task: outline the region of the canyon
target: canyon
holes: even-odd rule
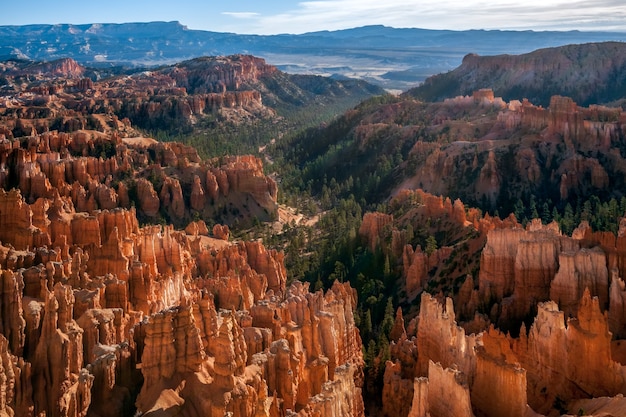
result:
[[[347,264],[335,261],[331,284],[293,280],[285,264],[296,240],[272,241],[299,230],[295,221],[278,227],[281,177],[269,168],[285,162],[262,154],[202,158],[196,149],[182,142],[154,140],[144,129],[181,123],[192,127],[217,114],[230,123],[279,119],[278,108],[290,98],[271,85],[289,77],[261,59],[244,55],[197,59],[155,70],[97,80],[85,76],[89,70],[69,59],[34,66],[4,61],[0,118],[0,415],[5,416],[315,416],[494,416],[620,415],[625,408],[626,380],[626,245],[624,211],[617,202],[609,214],[616,228],[594,229],[596,213],[589,213],[566,231],[561,216],[550,219],[516,217],[512,202],[530,195],[553,198],[555,207],[599,195],[597,205],[623,196],[626,119],[622,109],[596,105],[580,106],[571,98],[554,94],[546,108],[523,99],[505,101],[488,88],[437,103],[422,103],[408,96],[376,98],[313,130],[320,140],[299,144],[298,153],[317,147],[308,157],[322,169],[327,128],[343,122],[341,142],[330,142],[333,166],[324,185],[331,207],[342,188],[340,173],[363,185],[367,169],[384,199],[360,211],[349,256],[381,263],[381,276],[351,278]],[[329,215],[341,214],[338,204],[316,219],[300,240],[313,241]],[[396,291],[381,323],[371,323],[371,314],[389,289]],[[377,178],[364,155],[385,158],[388,177]],[[349,90],[348,85],[311,78],[301,85],[324,85],[336,92]],[[290,96],[294,102],[312,97],[304,87]],[[368,294],[356,290],[372,283]]]
[[[119,174],[125,158],[138,159],[146,143],[127,144],[117,138],[115,157],[92,164],[89,156],[72,157],[69,150],[86,155],[93,144],[80,134],[49,134],[4,143],[1,161],[18,161],[12,166],[5,162],[6,178],[16,178],[21,187],[0,193],[2,293],[2,350],[3,412],[7,415],[123,415],[135,411],[147,415],[281,415],[291,410],[301,415],[364,415],[362,346],[353,315],[357,294],[349,285],[337,282],[326,292],[310,292],[307,284],[295,282],[288,286],[282,255],[256,241],[230,241],[227,228],[217,225],[210,232],[204,222],[190,222],[184,231],[157,225],[138,226],[137,212],[148,206],[140,199],[137,207],[99,208],[103,201],[88,193],[90,180]],[[391,359],[384,364],[383,409],[384,415],[549,415],[555,408],[585,410],[595,398],[606,398],[604,405],[594,405],[599,412],[618,408],[626,386],[626,374],[619,348],[626,324],[623,277],[626,255],[622,234],[598,233],[583,224],[567,237],[555,226],[534,221],[524,228],[512,218],[506,221],[484,217],[456,202],[419,191],[396,197],[411,201],[417,211],[430,218],[446,218],[457,227],[478,232],[473,238],[486,241],[480,253],[480,274],[467,277],[455,300],[424,292],[425,278],[411,278],[416,263],[443,264],[451,252],[441,247],[424,261],[417,257],[420,248],[401,248],[402,232],[390,230],[399,242],[390,245],[407,263],[405,284],[420,293],[419,314],[407,325],[398,313],[390,347]],[[381,234],[394,224],[393,216],[367,214],[360,232],[364,238],[382,244]],[[44,168],[55,152],[66,156],[64,172]],[[229,181],[229,193],[248,192],[256,199],[259,194],[237,188],[247,181]],[[265,189],[264,199],[275,202],[275,195]],[[150,144],[168,150],[177,144]],[[494,399],[493,385],[501,387]],[[442,395],[455,401],[440,402]],[[48,186],[54,174],[55,188]]]
[[[162,120],[168,114],[180,123],[220,111],[255,117],[273,116],[273,110],[262,105],[261,92],[249,86],[278,71],[257,58],[244,57],[201,59],[182,67],[95,82],[85,76],[85,69],[70,59],[25,68],[13,62],[3,64],[4,76],[12,82],[4,91],[0,121],[0,309],[1,389],[0,414],[8,416],[231,415],[363,415],[363,361],[360,338],[353,315],[358,295],[348,284],[337,284],[326,291],[311,292],[307,283],[287,283],[283,252],[266,248],[260,240],[232,239],[229,225],[237,229],[251,223],[278,218],[278,183],[264,172],[263,161],[252,154],[202,159],[194,148],[177,142],[159,142],[140,133],[134,120]]]
[[[174,218],[183,219],[190,208],[182,198],[177,175],[196,179],[194,184],[208,192],[192,194],[194,205],[214,205],[219,198],[237,198],[238,194],[268,210],[276,209],[276,184],[259,172],[260,162],[252,157],[231,158],[215,169],[197,164],[197,154],[180,145],[136,142],[131,145],[116,137],[91,140],[82,132],[71,134],[53,132],[18,140],[2,139],[3,188],[14,179],[20,187],[0,191],[1,293],[2,415],[109,416],[137,413],[144,415],[283,415],[289,410],[305,415],[364,415],[359,383],[363,364],[360,339],[352,315],[357,296],[352,288],[338,283],[326,292],[309,292],[307,284],[297,283],[287,286],[282,253],[266,249],[260,241],[230,241],[227,227],[216,224],[211,232],[203,221],[189,222],[184,230],[153,224],[139,225],[137,213],[149,217],[163,208]],[[137,164],[147,165],[149,149],[161,156],[152,169],[169,172],[158,195],[149,180],[138,178],[135,205],[129,205],[129,191],[122,181],[112,184]],[[99,140],[112,143],[116,155],[106,159],[87,156]]]

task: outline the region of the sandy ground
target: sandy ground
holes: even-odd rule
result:
[[[209,250],[213,249],[220,250],[232,244],[228,241],[223,240],[201,235],[197,236],[201,239],[200,246],[205,250]]]
[[[296,209],[288,206],[283,205],[279,205],[278,212],[278,221],[274,222],[272,227],[275,233],[281,233],[284,225],[293,223],[297,225],[302,225],[310,227],[315,225],[319,220],[320,217],[323,213],[314,216],[309,218],[300,213],[297,213]]]
[[[143,146],[147,147],[158,142],[155,139],[143,137],[134,137],[132,138],[123,138],[122,141],[128,145],[133,146]]]
[[[302,214],[298,214],[294,208],[283,205],[280,205],[278,209],[278,222],[282,224],[288,224],[293,222],[296,224],[300,224],[304,217]]]

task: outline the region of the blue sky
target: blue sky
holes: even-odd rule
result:
[[[201,0],[110,0],[106,1],[50,0],[12,1],[3,3],[0,25],[18,25],[40,23],[115,23],[177,20],[192,29],[258,34],[297,33],[321,30],[334,30],[376,24],[398,27],[416,27],[432,29],[469,29],[560,30],[606,30],[626,32],[626,2],[621,0],[442,0],[435,2],[428,0],[326,0],[304,1],[280,0],[233,0],[229,1]]]

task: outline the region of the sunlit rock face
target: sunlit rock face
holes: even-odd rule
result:
[[[595,233],[584,223],[570,236],[563,235],[555,224],[546,225],[534,220],[525,229],[518,225],[500,226],[488,231],[477,284],[461,290],[458,298],[480,306],[487,314],[477,312],[471,322],[459,322],[452,300],[423,293],[416,325],[412,323],[406,329],[398,323],[394,326],[395,335],[390,349],[391,359],[386,365],[382,400],[385,415],[519,415],[549,414],[576,404],[591,404],[598,413],[619,408],[619,400],[626,390],[626,375],[620,341],[624,326],[623,301],[624,284],[620,277],[623,265],[622,234]],[[401,407],[408,399],[412,401],[411,408]],[[467,334],[464,327],[475,329],[477,333]],[[513,333],[505,333],[497,327],[511,329]],[[607,400],[593,402],[597,396]],[[466,308],[462,306],[456,310],[464,312]],[[611,267],[611,278],[607,266]]]
[[[2,415],[107,416],[160,413],[198,415],[278,416],[294,412],[314,416],[362,416],[364,412],[361,388],[363,381],[362,344],[352,315],[357,303],[355,291],[346,284],[337,284],[325,293],[310,293],[308,286],[297,282],[288,287],[283,253],[265,248],[259,241],[232,241],[227,225],[216,224],[210,232],[203,221],[189,221],[200,216],[209,218],[225,207],[237,208],[240,222],[253,217],[270,218],[276,214],[277,184],[264,174],[260,159],[246,155],[202,162],[194,149],[178,144],[85,131],[70,133],[52,131],[17,140],[2,139],[0,146],[0,303],[1,411]],[[166,217],[174,224],[139,226]],[[225,214],[224,220],[233,220],[235,215]]]
[[[20,248],[33,245],[31,232],[17,238],[32,216],[36,227],[43,231],[61,226],[44,222],[71,224],[83,221],[83,226],[74,226],[75,230],[87,228],[85,240],[101,241],[108,239],[107,235],[95,236],[96,230],[88,230],[91,218],[98,211],[135,207],[141,221],[161,222],[166,218],[177,227],[184,227],[195,218],[220,218],[227,222],[249,223],[255,217],[265,220],[275,218],[277,211],[277,186],[275,181],[264,174],[261,160],[252,156],[240,156],[202,161],[193,148],[176,143],[161,143],[145,138],[121,138],[116,134],[106,136],[99,132],[66,134],[54,131],[12,142],[5,139],[0,146],[0,186],[12,194],[3,199],[4,208],[0,213],[0,221],[6,226],[0,233],[2,240],[12,239]],[[51,219],[43,219],[43,213],[51,208],[58,214]],[[20,209],[22,197],[26,203],[35,204],[30,211]],[[71,216],[63,215],[70,205],[76,213]],[[14,186],[19,191],[10,191]]]
[[[308,415],[359,416],[364,414],[361,390],[363,366],[360,337],[353,318],[357,293],[347,284],[336,284],[326,294],[309,292],[308,285],[297,283],[287,286],[282,253],[264,248],[260,242],[229,242],[225,226],[214,231],[219,238],[210,238],[203,222],[190,224],[187,232],[160,226],[139,227],[135,209],[95,210],[89,213],[77,212],[70,196],[61,196],[58,192],[29,204],[19,191],[0,192],[2,241],[0,263],[2,313],[0,346],[3,395],[0,405],[6,415],[124,415],[136,410],[146,415],[163,412],[223,416],[225,412],[243,416],[280,415],[292,411]]]

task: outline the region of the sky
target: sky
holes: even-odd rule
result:
[[[82,0],[33,0],[23,1],[9,0],[4,3],[0,15],[0,25],[50,24],[65,23],[77,24],[164,21],[178,21],[191,29],[252,34],[301,33],[324,30],[336,30],[368,25],[384,25],[400,28],[451,29],[455,30],[478,29],[545,30],[626,31],[626,0],[438,0],[325,0],[305,1],[283,0],[109,0],[102,1]]]

